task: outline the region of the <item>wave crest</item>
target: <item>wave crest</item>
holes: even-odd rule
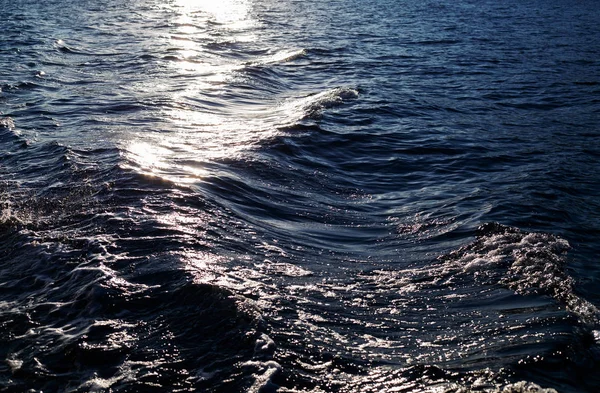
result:
[[[320,116],[323,110],[341,105],[350,100],[358,98],[359,92],[355,89],[347,87],[339,87],[313,94],[307,96],[287,103],[283,105],[283,109],[287,112],[296,113],[301,118],[315,118]]]
[[[476,241],[441,257],[439,259],[456,267],[461,266],[464,271],[477,271],[496,266],[507,266],[506,273],[500,278],[499,283],[506,286],[519,294],[524,295],[535,293],[542,293],[552,297],[587,323],[598,323],[599,311],[594,305],[574,293],[574,279],[565,272],[566,253],[570,248],[568,241],[552,234],[521,231],[517,228],[511,227],[496,223],[486,223],[478,228]]]

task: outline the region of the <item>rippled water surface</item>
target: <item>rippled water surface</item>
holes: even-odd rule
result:
[[[0,392],[488,392],[597,392],[600,385],[600,266],[600,9],[595,1],[356,1],[196,0],[0,1]]]

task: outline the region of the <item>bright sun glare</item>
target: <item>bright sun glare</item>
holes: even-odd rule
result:
[[[238,60],[216,55],[207,47],[207,43],[218,42],[226,37],[227,41],[236,42],[257,41],[253,27],[256,22],[252,17],[250,0],[175,0],[172,4],[173,29],[167,43],[170,50],[179,60],[168,63],[181,77],[185,84],[176,86],[152,86],[155,90],[164,92],[170,96],[170,101],[179,104],[166,107],[160,115],[166,121],[165,132],[154,132],[150,131],[129,136],[126,146],[126,156],[136,169],[148,175],[161,177],[181,183],[193,182],[204,175],[202,163],[217,157],[230,156],[252,144],[257,136],[255,131],[264,129],[264,125],[253,116],[243,115],[245,108],[234,108],[230,102],[218,102],[223,86],[244,63]],[[213,97],[205,103],[197,104],[198,99],[206,96],[209,91]]]
[[[250,9],[249,1],[245,0],[178,0],[177,4],[181,7],[194,11],[202,11],[210,14],[215,18],[216,22],[223,23],[230,23],[240,21],[247,19]]]

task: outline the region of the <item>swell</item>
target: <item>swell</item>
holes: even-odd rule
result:
[[[97,149],[79,150],[54,143],[32,143],[18,146],[3,163],[2,190],[2,258],[0,312],[2,336],[2,384],[11,391],[34,389],[86,391],[100,389],[135,390],[177,386],[188,389],[210,389],[214,391],[240,391],[268,381],[273,365],[267,366],[271,351],[260,313],[248,300],[223,286],[218,271],[203,264],[211,261],[213,243],[218,241],[228,229],[211,216],[220,212],[188,193],[173,195],[167,184],[121,168],[119,149]],[[191,242],[185,228],[173,227],[167,217],[194,206],[203,215],[221,226],[214,235],[208,234],[201,243]],[[16,136],[11,133],[1,142],[5,145]],[[208,226],[196,230],[215,231]]]
[[[337,19],[327,2],[315,3],[304,20],[306,3],[272,3],[273,10],[257,11],[256,26],[239,26],[173,5],[113,4],[103,10],[64,18],[43,4],[36,5],[36,16],[15,18],[39,20],[44,30],[24,39],[36,25],[10,27],[11,48],[2,51],[20,71],[8,70],[0,87],[11,118],[0,129],[3,152],[0,171],[1,245],[0,357],[1,384],[14,391],[179,390],[242,391],[305,390],[340,391],[472,391],[507,392],[596,389],[598,371],[597,312],[573,275],[564,239],[540,231],[541,224],[558,234],[575,213],[560,206],[563,195],[581,195],[583,180],[587,197],[595,195],[586,170],[559,171],[562,180],[576,184],[559,190],[552,176],[577,153],[575,139],[556,98],[543,99],[543,89],[568,98],[567,111],[586,101],[564,88],[573,85],[592,93],[596,86],[565,82],[546,84],[548,75],[526,66],[534,54],[519,42],[520,50],[511,51],[509,39],[470,39],[459,25],[448,27],[437,37],[444,10],[397,30],[391,1],[365,25],[361,9],[349,7]],[[476,236],[470,229],[489,218],[539,229],[531,232],[489,223]],[[562,78],[566,68],[594,64],[583,60],[549,68],[563,80],[594,80],[590,75]],[[590,106],[587,115],[567,115],[579,129],[593,128]],[[593,230],[593,197],[579,213]],[[471,42],[501,43],[502,51],[467,47]],[[58,41],[48,25],[66,26]],[[550,123],[564,131],[540,135]],[[594,151],[585,140],[592,171]],[[582,227],[577,231],[592,243],[592,235]],[[548,151],[561,155],[550,163]],[[457,6],[441,5],[441,9],[457,11]]]
[[[324,276],[313,266],[314,279],[305,278],[303,285],[290,285],[277,301],[286,318],[267,312],[274,327],[271,335],[279,347],[277,359],[284,369],[273,381],[282,386],[313,390],[335,386],[336,392],[389,390],[426,391],[433,386],[441,392],[480,391],[482,381],[489,392],[543,392],[576,391],[576,383],[592,390],[597,381],[594,375],[597,362],[598,310],[586,300],[577,294],[573,279],[567,274],[565,252],[569,246],[563,239],[547,233],[532,233],[494,223],[487,223],[478,228],[476,240],[439,257],[429,265],[412,268],[383,268],[342,258],[349,274],[336,275],[330,269]],[[577,376],[584,368],[588,376],[585,381],[578,381]],[[311,343],[310,348],[302,344],[307,341]]]

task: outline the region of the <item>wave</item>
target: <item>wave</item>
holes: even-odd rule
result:
[[[283,103],[276,110],[282,112],[286,115],[287,120],[296,123],[307,118],[319,118],[323,110],[342,105],[354,99],[358,98],[359,94],[358,90],[348,87],[337,87],[318,93],[314,93],[304,97],[290,100]]]
[[[20,216],[15,210],[13,206],[13,202],[9,199],[3,185],[0,189],[0,232],[4,235],[9,232],[14,230],[24,224]]]
[[[15,128],[15,124],[13,119],[9,117],[2,117],[4,118],[0,118],[0,127],[3,128],[10,130],[12,130]]]
[[[121,168],[118,148],[79,150],[56,143],[40,143],[18,150],[7,164],[23,179],[18,186],[3,178],[0,189],[0,232],[3,236],[0,252],[2,267],[3,296],[0,302],[0,356],[6,360],[4,370],[12,376],[4,387],[14,391],[40,390],[57,391],[69,386],[79,391],[114,390],[139,390],[177,385],[190,390],[246,391],[267,386],[278,368],[271,359],[275,344],[267,335],[261,313],[252,302],[224,285],[219,269],[194,269],[191,264],[199,264],[205,245],[192,242],[182,229],[163,221],[154,208],[164,211],[177,208],[169,204],[177,200],[168,187]],[[211,211],[200,199],[198,211],[210,217]],[[185,208],[191,210],[194,197],[186,195]],[[207,279],[210,273],[217,279]]]
[[[342,393],[347,393],[359,391],[396,391],[410,393],[472,393],[476,392],[495,393],[558,393],[555,389],[542,387],[538,384],[528,381],[508,382],[506,372],[495,373],[489,370],[465,372],[452,372],[433,365],[420,365],[397,370],[381,367],[371,370],[368,375],[351,381],[350,385],[339,390]]]
[[[80,380],[79,391],[106,389],[139,391],[152,387],[168,388],[176,384],[187,389],[201,390],[217,388],[221,391],[244,391],[252,386],[266,384],[270,374],[263,372],[264,368],[271,369],[271,362],[264,360],[264,353],[270,350],[268,337],[262,332],[260,315],[252,312],[243,299],[220,287],[214,285],[180,282],[185,278],[166,272],[161,273],[161,285],[151,286],[126,281],[106,266],[84,266],[61,272],[64,276],[57,284],[61,292],[38,291],[39,300],[26,304],[18,300],[7,309],[0,310],[4,319],[21,320],[24,312],[33,316],[17,330],[12,324],[5,326],[11,333],[24,332],[17,338],[5,337],[2,342],[11,346],[5,353],[12,371],[12,378],[6,387],[23,391],[33,388],[55,391],[75,380]],[[45,257],[38,262],[39,276],[47,272]]]
[[[317,278],[319,273],[305,277],[306,283],[287,288],[280,303],[289,320],[278,318],[272,322],[277,328],[272,337],[287,355],[276,360],[282,365],[282,375],[273,381],[287,387],[286,380],[297,378],[294,387],[315,390],[337,385],[340,392],[363,391],[449,392],[478,391],[485,384],[485,392],[523,392],[556,393],[556,366],[559,362],[565,370],[561,378],[568,380],[584,363],[587,371],[594,373],[598,336],[598,313],[594,306],[576,294],[574,281],[565,268],[568,242],[558,236],[546,233],[525,231],[495,223],[487,223],[478,228],[476,240],[434,259],[429,266],[379,269],[363,262],[361,270],[352,276]],[[302,331],[303,342],[312,342],[315,349],[303,347],[295,337]],[[343,260],[345,268],[355,262]]]
[[[277,64],[289,62],[296,60],[303,57],[308,53],[306,49],[290,49],[288,50],[282,50],[271,55],[249,63],[249,64],[254,65],[262,65]]]
[[[478,228],[477,240],[470,244],[439,258],[443,262],[442,269],[459,268],[466,272],[481,272],[494,267],[505,267],[505,273],[499,278],[498,283],[506,286],[521,295],[538,294],[549,295],[561,304],[565,306],[567,310],[577,315],[583,322],[598,326],[600,313],[594,305],[577,295],[574,290],[575,282],[565,271],[565,254],[570,248],[569,243],[560,237],[546,233],[526,232],[513,227],[506,226],[496,223],[486,223]]]
[[[576,282],[566,271],[567,252],[571,248],[567,240],[549,233],[524,231],[517,228],[493,222],[480,225],[476,232],[476,240],[455,250],[438,257],[435,264],[418,269],[403,271],[400,275],[404,274],[406,282],[435,282],[451,284],[469,277],[480,283],[502,286],[521,296],[549,296],[569,312],[577,316],[582,323],[590,328],[597,328],[600,324],[600,311],[587,300],[577,295],[575,290]],[[420,224],[415,228],[410,227],[406,230],[423,230]]]
[[[60,52],[66,54],[81,55],[97,57],[114,56],[120,53],[115,52],[104,52],[96,50],[90,50],[79,47],[76,47],[68,44],[62,39],[57,39],[54,43],[54,48]]]
[[[88,55],[91,53],[88,53],[78,48],[73,47],[66,44],[66,42],[61,39],[59,39],[54,42],[54,47],[59,51],[63,53],[70,54],[84,54]]]

